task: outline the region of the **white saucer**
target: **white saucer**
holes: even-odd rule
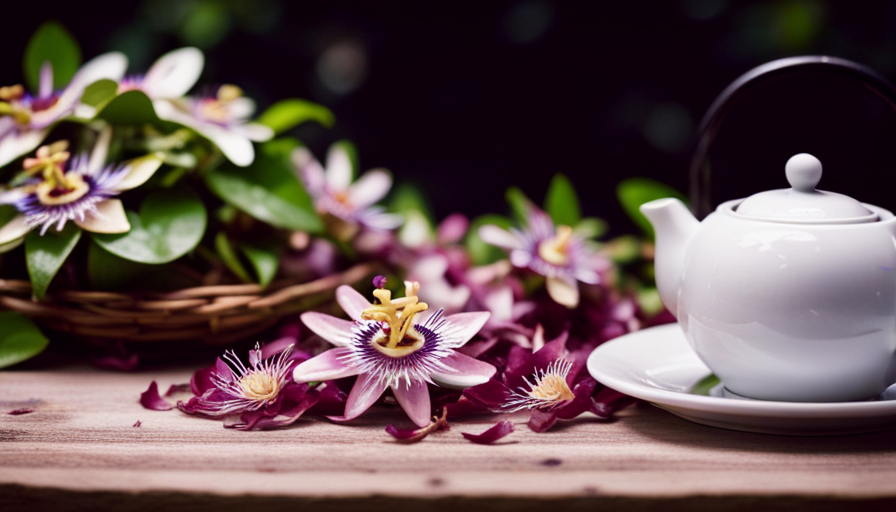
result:
[[[720,384],[707,390],[712,384],[712,374],[691,349],[677,323],[649,328],[629,334],[605,343],[597,348],[589,357],[587,367],[592,376],[601,383],[620,392],[645,400],[678,416],[697,423],[722,428],[752,432],[789,435],[834,435],[866,432],[896,427],[896,400],[892,400],[894,387],[889,388],[881,400],[840,403],[798,403],[766,401],[726,397]]]

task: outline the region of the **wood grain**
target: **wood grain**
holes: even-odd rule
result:
[[[840,510],[860,506],[865,510],[896,510],[896,431],[825,438],[790,438],[728,431],[692,424],[646,404],[627,410],[613,423],[586,416],[546,434],[534,434],[525,427],[525,414],[513,417],[518,429],[501,444],[483,447],[465,441],[459,432],[479,433],[496,422],[494,416],[454,420],[450,431],[435,434],[416,445],[398,445],[384,431],[386,424],[406,422],[399,410],[377,409],[348,426],[308,419],[286,429],[262,432],[242,432],[224,429],[219,421],[191,417],[176,411],[160,412],[142,409],[136,398],[155,379],[164,391],[169,384],[189,381],[189,369],[123,375],[72,367],[51,371],[9,371],[0,373],[0,510],[52,508],[58,510],[185,510],[199,507],[218,510],[330,510],[374,509],[403,510],[448,510],[460,507],[524,510],[561,506],[569,510],[602,510],[790,509],[794,506],[811,506],[817,510]],[[14,416],[5,413],[23,407],[35,408],[33,413]]]

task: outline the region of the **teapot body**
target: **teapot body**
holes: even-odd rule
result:
[[[702,221],[686,245],[678,289],[675,314],[693,349],[733,393],[749,398],[801,402],[830,402],[860,400],[874,398],[896,381],[896,367],[893,362],[896,349],[896,219],[891,212],[869,205],[864,205],[879,215],[879,221],[861,224],[821,224],[756,221],[736,213],[737,201],[728,201]]]

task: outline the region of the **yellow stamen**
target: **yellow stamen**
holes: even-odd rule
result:
[[[74,174],[68,176],[62,168],[70,157],[68,150],[68,141],[59,141],[52,144],[40,147],[36,152],[36,158],[26,158],[23,163],[23,169],[26,175],[32,176],[40,173],[44,181],[41,185],[45,185],[47,197],[52,193],[56,198],[61,197],[60,191],[66,193],[86,187],[82,178]],[[61,203],[44,203],[48,204],[64,204],[84,195],[85,191],[75,198],[69,198]]]
[[[229,84],[225,84],[218,89],[217,96],[218,101],[225,103],[231,102],[243,96],[243,91],[238,87],[234,85]]]
[[[24,95],[24,87],[20,84],[15,84],[17,85],[0,87],[0,100],[7,101],[17,100],[21,99]]]
[[[407,296],[393,300],[391,296],[391,291],[384,289],[374,290],[373,294],[380,303],[362,311],[362,319],[376,321],[384,324],[385,335],[372,341],[373,346],[385,354],[394,357],[401,357],[414,352],[422,346],[424,341],[423,336],[416,332],[413,327],[413,319],[416,314],[428,309],[428,304],[419,301],[417,294],[420,288],[420,283],[416,282],[405,281]]]
[[[267,373],[258,371],[253,371],[244,376],[239,382],[239,386],[246,398],[257,401],[267,401],[276,397],[280,390],[280,381]]]
[[[573,232],[572,227],[561,225],[557,227],[555,236],[542,242],[537,249],[540,257],[547,262],[556,265],[565,265],[569,263],[568,252],[568,248]]]
[[[81,175],[72,173],[64,178],[66,185],[64,188],[55,186],[51,181],[44,181],[38,184],[35,192],[40,202],[45,205],[59,205],[71,203],[79,199],[88,193],[90,188]]]

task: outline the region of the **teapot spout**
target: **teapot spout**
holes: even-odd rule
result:
[[[690,240],[700,223],[680,200],[673,198],[665,198],[646,203],[640,206],[640,210],[650,222],[654,228],[656,239],[655,274],[657,286],[662,302],[673,315],[678,316],[677,306],[681,277],[684,270],[686,251]]]

